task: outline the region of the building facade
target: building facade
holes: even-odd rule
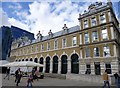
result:
[[[79,26],[75,26],[70,28],[68,28],[65,23],[64,26],[61,31],[54,33],[50,30],[47,36],[43,36],[40,32],[37,35],[37,39],[32,41],[28,41],[24,43],[25,44],[19,42],[20,40],[13,42],[12,47],[11,58],[15,57],[14,58],[14,61],[33,61],[42,64],[44,64],[44,67],[42,67],[38,68],[40,72],[50,73],[63,74],[88,74],[99,75],[103,74],[103,73],[106,68],[109,74],[114,74],[114,73],[119,71],[120,69],[120,33],[118,29],[119,29],[119,23],[116,18],[112,7],[112,3],[111,2],[103,3],[95,2],[97,3],[92,4],[88,7],[88,11],[84,11],[84,13],[79,15]]]

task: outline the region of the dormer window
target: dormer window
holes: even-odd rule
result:
[[[106,21],[106,19],[105,14],[101,14],[103,15],[100,15],[100,23],[105,23]]]
[[[50,31],[49,30],[48,34],[50,38],[53,36],[52,30],[51,32],[51,28]]]

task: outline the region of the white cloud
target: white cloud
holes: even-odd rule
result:
[[[8,21],[8,17],[6,13],[4,12],[2,8],[0,8],[0,19],[2,19],[2,21],[0,21],[0,27],[4,25],[5,26],[11,26],[9,22]]]
[[[29,29],[28,25],[25,24],[20,21],[17,20],[13,18],[9,18],[8,20],[10,24],[19,28],[29,31]]]
[[[31,31],[35,33],[35,36],[39,30],[44,33],[43,34],[43,35],[47,35],[50,29],[51,29],[53,33],[58,31],[62,30],[62,28],[65,22],[69,28],[70,27],[74,26],[79,25],[78,19],[79,15],[79,13],[83,12],[84,9],[87,9],[88,5],[88,3],[87,3],[82,6],[77,5],[79,4],[74,4],[69,1],[68,3],[68,1],[64,1],[60,3],[55,4],[54,7],[54,10],[51,14],[51,10],[53,7],[50,6],[50,3],[44,2],[40,3],[35,1],[35,2],[29,5],[30,10],[29,8],[30,15],[28,15],[26,19],[29,20],[32,25],[30,25]]]

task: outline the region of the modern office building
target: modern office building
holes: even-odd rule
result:
[[[27,41],[27,38],[24,38],[22,42],[22,40],[17,40],[12,43],[12,48],[11,55],[10,57],[15,59],[12,61],[33,61],[45,65],[45,67],[43,67],[37,68],[42,72],[48,73],[65,74],[86,74],[99,75],[103,74],[103,73],[106,68],[109,74],[113,74],[119,70],[120,70],[120,39],[119,24],[118,20],[117,20],[112,7],[112,3],[110,2],[105,3],[97,2],[88,6],[88,11],[86,11],[82,14],[80,14],[78,19],[79,23],[79,27],[78,25],[70,28],[65,24],[64,23],[64,27],[61,27],[61,31],[54,33],[50,30],[47,36],[43,36],[40,32],[37,35],[37,40]]]

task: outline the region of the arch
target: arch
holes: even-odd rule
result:
[[[43,64],[44,62],[44,58],[42,56],[39,61],[40,64]],[[40,67],[39,70],[39,72],[43,72],[43,67]]]
[[[38,63],[38,58],[36,58],[35,57],[34,62]],[[37,67],[34,67],[35,71],[37,70]]]
[[[67,55],[62,55],[61,60],[61,74],[66,74],[67,72],[67,63],[68,65],[67,61],[67,57],[68,59]]]
[[[50,72],[50,57],[48,57],[50,56],[46,57],[46,65],[45,72],[48,73]]]
[[[32,57],[31,59],[30,57],[30,61],[33,61]]]
[[[19,58],[19,63],[21,61]]]
[[[24,59],[21,60],[24,61]]]
[[[28,61],[28,59],[25,60]]]
[[[58,56],[57,55],[53,57],[53,73],[57,73],[58,71]]]
[[[36,58],[35,57],[34,62],[38,63],[38,58]]]
[[[71,73],[73,73],[78,74],[79,72],[79,57],[76,53],[72,55],[71,58]]]

